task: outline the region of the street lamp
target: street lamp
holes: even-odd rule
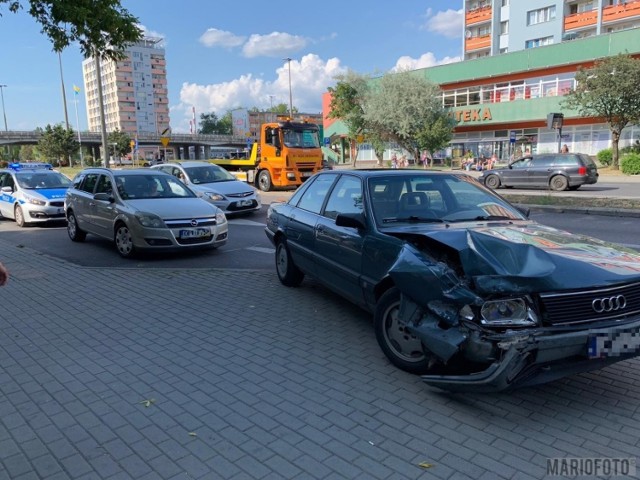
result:
[[[289,107],[290,118],[293,118],[292,105],[292,98],[291,77],[291,68],[290,64],[292,59],[287,57],[283,59],[283,60],[288,62],[288,70],[289,90]]]
[[[2,102],[2,106],[4,121],[5,131],[8,131],[6,115],[5,108],[3,92],[3,88],[7,87],[7,85],[5,84],[0,84],[0,95]]]

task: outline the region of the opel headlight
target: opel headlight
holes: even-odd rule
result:
[[[226,223],[227,220],[225,215],[220,209],[217,214],[216,212],[216,222],[218,225]]]
[[[505,327],[512,326],[536,326],[538,323],[538,318],[534,311],[529,308],[524,298],[514,298],[510,299],[494,300],[485,302],[481,309],[481,324],[489,326]]]
[[[166,227],[162,219],[158,216],[150,213],[139,212],[135,214],[135,216],[142,226],[146,227],[155,228],[166,228]]]
[[[40,199],[32,197],[25,197],[25,201],[30,204],[41,206],[45,206],[47,202]]]

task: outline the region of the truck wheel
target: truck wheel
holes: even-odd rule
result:
[[[270,174],[268,170],[260,170],[258,177],[258,187],[261,191],[268,192],[271,190],[272,184]]]

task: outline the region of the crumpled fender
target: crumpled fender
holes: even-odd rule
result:
[[[423,307],[429,307],[429,302],[450,300],[460,305],[471,304],[482,304],[482,299],[466,286],[451,268],[444,263],[435,261],[415,248],[410,244],[405,244],[399,254],[396,261],[389,270],[389,275],[399,290]]]

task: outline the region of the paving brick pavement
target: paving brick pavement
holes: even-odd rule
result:
[[[635,457],[640,446],[640,361],[631,360],[600,371],[508,394],[450,394],[433,389],[387,363],[376,343],[368,315],[308,280],[298,290],[281,287],[274,273],[225,270],[87,269],[0,241],[0,258],[12,273],[8,285],[0,289],[0,480],[54,479],[292,479],[544,478],[547,457]]]

